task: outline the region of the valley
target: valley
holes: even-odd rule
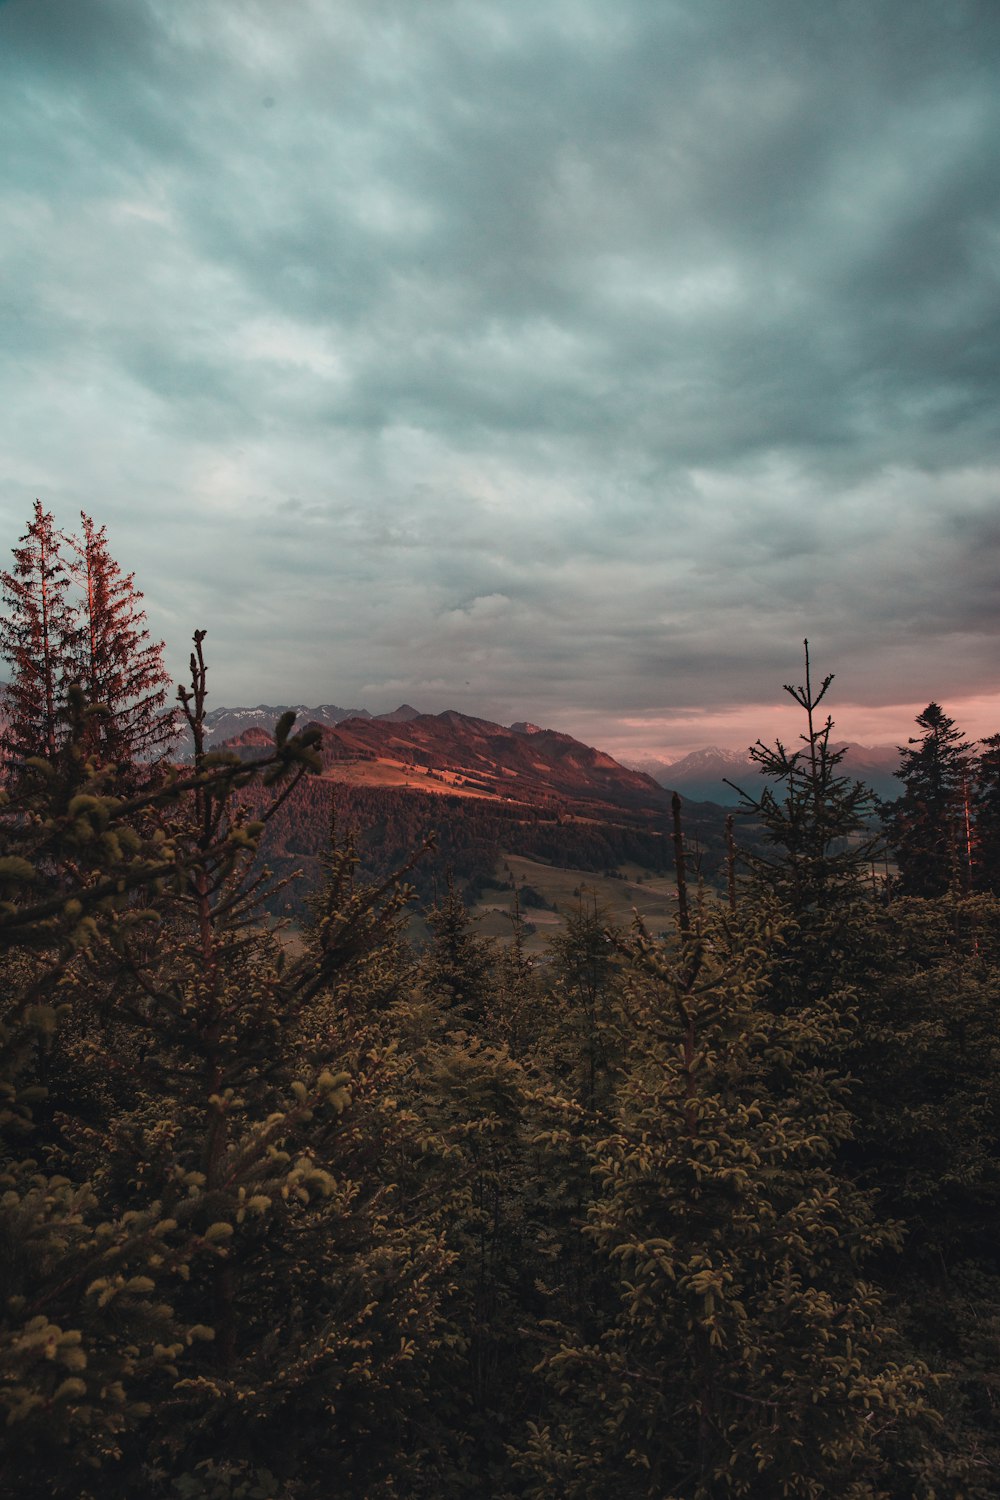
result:
[[[627,924],[636,910],[658,931],[668,926],[675,904],[670,793],[649,777],[560,732],[523,725],[507,727],[452,711],[430,716],[410,711],[376,718],[351,716],[335,724],[320,723],[323,772],[300,785],[268,826],[264,852],[276,876],[294,878],[271,903],[272,914],[302,920],[310,894],[319,887],[332,814],[341,834],[352,833],[363,876],[384,880],[432,835],[433,843],[407,877],[424,909],[434,903],[452,877],[477,915],[484,935],[508,939],[515,886],[530,925],[529,950],[538,955],[579,901],[595,901],[613,922]],[[725,885],[725,809],[685,798],[683,810],[690,879],[710,892]],[[267,754],[273,743],[270,733],[255,723],[219,746],[250,760]],[[426,932],[416,915],[413,934],[419,939]],[[755,829],[747,825],[743,837],[753,843]]]

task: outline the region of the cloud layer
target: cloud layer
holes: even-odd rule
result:
[[[541,718],[619,747],[698,744],[781,693],[807,633],[857,712],[977,698],[985,732],[1000,679],[997,614],[1000,231],[995,145],[1000,136],[1000,10],[991,2],[802,5],[796,0],[545,0],[319,0],[209,7],[195,0],[8,0],[0,8],[5,150],[0,156],[0,225],[4,241],[1,518],[12,543],[38,494],[67,526],[82,505],[107,524],[117,553],[145,587],[151,620],[181,672],[191,628],[208,626],[215,701],[275,699],[459,708],[501,718]]]

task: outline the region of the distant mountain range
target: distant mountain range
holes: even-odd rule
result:
[[[296,714],[296,727],[300,728],[309,723],[316,723],[324,727],[334,726],[350,718],[398,723],[405,722],[420,716],[419,710],[405,704],[388,713],[373,715],[363,708],[343,708],[333,704],[323,704],[313,707],[302,705],[272,705],[260,704],[253,707],[221,707],[207,712],[205,720],[205,743],[209,749],[255,728],[270,733],[281,716],[290,710]],[[190,754],[190,737],[185,736],[182,746],[182,754]]]
[[[649,774],[661,785],[697,801],[709,801],[728,806],[738,805],[740,798],[729,781],[756,798],[766,783],[747,752],[712,746],[695,751],[674,762],[647,759],[633,763],[635,767]],[[867,746],[842,740],[833,747],[846,752],[841,765],[842,773],[849,778],[864,782],[882,798],[891,799],[900,795],[903,787],[893,774],[900,764],[899,750],[895,745]]]
[[[346,779],[415,785],[415,775],[425,791],[428,771],[446,779],[440,788],[508,800],[531,800],[536,795],[606,800],[609,805],[637,806],[650,796],[650,782],[661,792],[677,790],[686,800],[735,806],[740,799],[730,782],[757,797],[765,784],[746,751],[709,746],[670,762],[649,758],[625,764],[568,736],[523,720],[506,727],[452,710],[429,716],[406,702],[392,711],[373,715],[364,708],[294,705],[298,728],[313,723],[324,729],[324,759]],[[218,708],[206,715],[206,743],[210,748],[235,739],[248,752],[267,744],[275,724],[289,706],[260,704],[254,707]],[[843,774],[866,783],[883,799],[899,796],[900,784],[893,774],[900,762],[896,745],[865,746],[844,740],[835,747],[844,749]],[[373,763],[383,763],[376,776]]]
[[[314,724],[321,726],[324,773],[331,779],[351,784],[453,795],[539,809],[565,810],[570,816],[662,820],[669,803],[668,793],[650,775],[621,765],[616,759],[563,733],[527,724],[508,727],[454,711],[424,716],[407,705],[385,715],[345,714],[329,705],[322,711],[302,709],[298,727]],[[270,731],[282,711],[280,707],[261,706],[252,710],[219,710],[209,729],[208,743],[217,747],[223,743],[250,757],[263,752],[270,743]]]

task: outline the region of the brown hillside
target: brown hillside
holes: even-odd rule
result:
[[[437,715],[418,715],[410,719],[353,717],[336,726],[320,725],[326,778],[358,786],[407,789],[549,809],[588,819],[641,821],[662,818],[670,797],[649,775],[623,767],[609,755],[557,731],[533,728],[529,734],[451,710]],[[271,740],[255,726],[226,744],[251,758]]]

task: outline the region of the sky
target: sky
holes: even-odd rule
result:
[[[799,732],[781,684],[801,681],[804,636],[817,671],[837,673],[828,705],[845,739],[898,743],[933,698],[972,736],[1000,731],[1000,4],[978,0],[295,0],[0,0],[0,550],[17,541],[37,496],[67,530],[83,509],[107,526],[113,555],[135,575],[172,672],[183,675],[193,629],[206,628],[212,706],[266,702],[462,711],[502,722],[528,718],[634,759]]]

